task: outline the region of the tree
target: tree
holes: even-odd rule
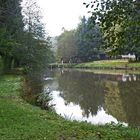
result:
[[[74,62],[93,61],[92,60],[98,59],[99,52],[100,53],[102,53],[102,49],[101,47],[103,43],[102,42],[102,36],[100,31],[99,26],[94,26],[91,19],[89,18],[87,21],[85,17],[83,17],[77,28],[77,29],[69,31],[65,30],[64,31],[57,39],[58,53],[59,60],[61,60],[61,58],[63,58],[65,62],[69,62],[71,60]]]
[[[139,38],[140,30],[139,25],[140,21],[139,12],[140,6],[140,2],[137,0],[108,0],[106,1],[104,0],[99,1],[101,2],[97,1],[92,2],[89,4],[83,3],[86,4],[86,8],[87,7],[91,6],[94,10],[93,12],[92,10],[92,19],[94,23],[98,21],[102,28],[102,31],[104,35],[104,38],[106,42],[106,48],[108,48],[114,52],[119,54],[126,53],[135,53],[137,60],[140,53],[140,47],[139,49],[140,43]]]
[[[0,3],[0,54],[2,58],[4,67],[4,71],[8,71],[10,70],[12,66],[12,62],[15,57],[13,53],[15,50],[15,45],[16,47],[20,46],[20,38],[23,31],[23,25],[21,11],[20,0],[15,0],[13,3],[13,0],[1,0]]]
[[[74,61],[75,56],[76,58],[77,53],[77,49],[75,35],[75,30],[67,31],[66,29],[57,39],[57,46],[58,50],[57,53],[59,61],[62,59],[66,62],[72,61],[72,60]]]
[[[44,25],[41,20],[42,20],[41,11],[37,4],[35,0],[31,0],[29,1],[27,0],[24,6],[23,10],[24,20],[23,20],[25,25],[23,38],[22,47],[19,51],[22,52],[22,56],[20,53],[19,58],[21,62],[25,67],[28,72],[39,71],[47,67],[47,65],[49,62],[52,56],[51,45],[50,39],[46,34],[45,30]]]
[[[84,16],[81,20],[81,22],[78,26],[77,30],[76,31],[77,42],[78,50],[78,58],[79,56],[80,60],[85,61],[90,61],[96,59],[97,59],[97,55],[101,52],[100,49],[101,51],[102,41],[102,36],[100,31],[99,26],[94,26],[94,24],[90,21],[92,21],[90,17],[87,21],[85,17]]]
[[[1,0],[0,3],[0,54],[2,58],[4,65],[4,72],[8,71],[13,67],[24,67],[27,73],[28,72],[29,73],[43,69],[49,63],[50,59],[52,59],[51,45],[50,38],[46,35],[44,25],[41,20],[42,17],[40,13],[40,10],[35,1],[36,0],[27,0],[25,5],[24,5],[22,10],[21,5],[21,0]]]

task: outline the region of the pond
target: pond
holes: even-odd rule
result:
[[[116,123],[121,123],[127,126],[129,125],[134,126],[140,126],[140,74],[129,74],[129,72],[110,72],[108,71],[104,72],[100,72],[76,70],[64,70],[60,69],[58,70],[54,70],[47,72],[47,73],[44,79],[45,82],[44,87],[44,91],[50,91],[53,99],[50,103],[55,104],[54,108],[58,114],[62,116],[67,119],[89,122],[93,124],[104,124],[113,122]]]

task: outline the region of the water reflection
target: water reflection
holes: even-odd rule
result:
[[[31,104],[36,105],[36,101],[38,96],[39,96],[39,94],[44,92],[43,85],[43,78],[39,75],[41,74],[34,73],[36,74],[32,73],[32,75],[28,75],[24,76],[23,83],[23,91],[22,95],[23,99],[24,99]]]
[[[88,113],[88,117],[85,113],[84,110],[81,109],[80,105],[77,105],[71,102],[67,104],[66,103],[64,99],[60,96],[60,92],[58,91],[53,91],[52,96],[53,94],[53,99],[52,103],[55,103],[56,105],[55,109],[57,112],[59,114],[65,118],[68,119],[81,121],[85,121],[90,122],[94,124],[101,124],[110,123],[108,122],[112,121],[116,123],[118,122],[115,118],[110,115],[108,115],[102,107],[98,109],[97,114],[93,117],[94,116],[90,113]]]
[[[139,88],[140,82],[140,75],[129,74],[123,75],[125,74],[117,74],[113,75],[105,74],[97,74],[88,72],[64,70],[63,73],[59,71],[53,71],[48,74],[48,77],[51,77],[51,79],[46,79],[45,88],[49,88],[52,94],[53,98],[53,104],[56,104],[55,108],[57,113],[65,117],[78,120],[82,120],[94,123],[95,124],[104,124],[112,121],[116,123],[121,122],[127,123],[131,125],[139,126],[140,124],[140,86]]]

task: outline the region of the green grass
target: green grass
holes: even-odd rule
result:
[[[99,61],[96,61],[84,63],[77,64],[75,67],[76,68],[114,68],[123,69],[136,68],[140,68],[140,64],[139,62],[131,63],[126,60],[103,60]]]
[[[70,64],[68,63],[64,63],[63,65],[59,63],[50,64],[50,66],[48,67],[53,68],[59,68],[57,67],[62,68],[92,68],[101,69],[99,68],[103,69],[101,68],[106,69],[140,69],[140,62],[129,62],[128,60],[124,60],[120,59],[118,60],[103,60],[90,62],[80,63],[78,64],[74,63]]]
[[[130,63],[129,62],[128,67],[140,68],[140,62],[136,62],[132,63]]]
[[[67,121],[63,119],[57,115],[53,112],[42,110],[39,107],[33,106],[29,104],[20,97],[21,91],[21,78],[22,77],[9,75],[10,76],[1,76],[0,79],[0,140],[101,140],[99,139],[106,140],[139,140],[140,138],[140,134],[139,130],[130,128],[127,128],[120,125],[114,126],[116,125],[97,126],[91,125],[85,122],[81,123],[75,121],[73,122]]]

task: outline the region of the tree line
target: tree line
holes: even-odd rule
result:
[[[82,17],[80,22],[77,28],[73,30],[69,31],[64,29],[62,34],[57,37],[57,61],[74,62],[82,62],[95,60],[100,59],[104,59],[106,53],[110,56],[114,56],[118,55],[131,53],[136,55],[136,60],[140,60],[140,42],[139,38],[140,34],[140,16],[139,12],[140,6],[140,2],[137,0],[99,0],[94,0],[89,3],[84,3],[87,8],[90,8],[91,17],[88,18]],[[46,35],[44,25],[41,20],[42,18],[40,10],[35,0],[25,0],[24,6],[21,6],[22,0],[0,0],[0,58],[3,63],[3,69],[5,72],[18,67],[23,67],[25,71],[30,71],[42,69],[47,66],[47,64],[53,60],[53,54],[51,50],[51,43],[50,39],[48,35]]]
[[[41,14],[40,9],[35,0],[26,0],[23,5],[21,0],[0,0],[0,59],[2,59],[4,72],[7,72],[14,68],[23,67],[26,72],[30,72],[34,70],[38,70],[43,68],[53,59],[53,55],[51,49],[51,44],[49,36],[47,35],[46,34],[44,25],[41,20],[42,18]]]
[[[86,19],[85,16],[83,16],[77,28],[73,30],[68,31],[64,29],[63,33],[59,36],[57,38],[57,57],[58,61],[62,60],[62,58],[64,62],[81,62],[90,61],[94,59],[99,59],[99,54],[103,54],[104,53],[102,47],[103,44],[102,35],[101,33],[98,25],[95,26],[92,22],[91,18]]]
[[[136,61],[140,60],[140,38],[139,40],[140,34],[140,1],[138,0],[99,0],[101,1],[95,0],[90,1],[92,2],[87,3],[83,3],[88,10],[91,15],[87,20],[84,16],[81,20],[77,28],[74,30],[69,31],[65,30],[64,31],[57,39],[58,52],[57,54],[58,60],[65,59],[63,60],[67,62],[71,60],[76,62],[78,61],[82,62],[95,60],[98,59],[102,59],[107,58],[114,57],[118,56],[119,58],[124,54],[134,54],[136,57]]]

